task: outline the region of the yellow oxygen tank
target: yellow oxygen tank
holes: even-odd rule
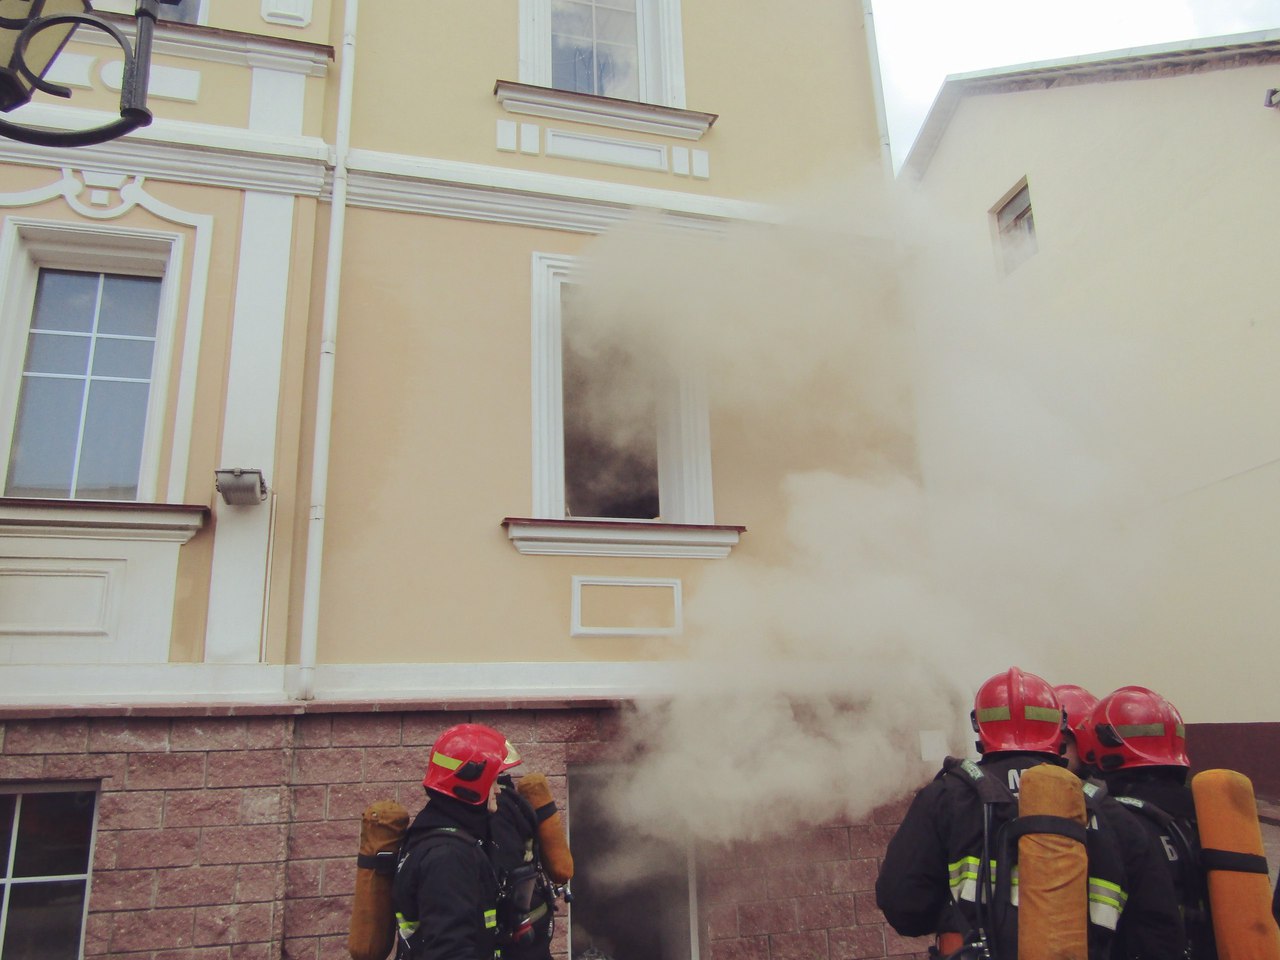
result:
[[[538,823],[537,831],[543,868],[552,883],[563,884],[572,879],[574,871],[573,859],[559,812],[555,812]],[[537,813],[554,801],[546,776],[539,773],[530,773],[516,781],[517,791]]]
[[[379,801],[370,805],[363,813],[361,825],[358,864],[349,931],[348,949],[352,960],[386,960],[395,944],[396,930],[392,892],[397,854],[409,824],[409,813],[404,807],[393,801]]]
[[[1088,960],[1088,860],[1085,842],[1086,810],[1081,780],[1064,768],[1043,763],[1025,771],[1021,779],[1018,823],[1021,834],[1018,840],[1018,960]]]
[[[1271,890],[1253,787],[1249,778],[1235,771],[1215,769],[1196,774],[1191,783],[1200,838],[1203,865],[1206,871],[1211,913],[1219,960],[1280,960],[1280,928],[1271,914]]]

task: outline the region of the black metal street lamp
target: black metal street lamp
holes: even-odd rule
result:
[[[114,25],[91,13],[90,0],[0,0],[0,111],[7,112],[29,101],[35,90],[65,98],[71,96],[71,89],[45,81],[44,76],[76,28],[85,26],[104,31],[118,43],[125,54],[119,119],[95,128],[76,131],[50,131],[24,126],[0,118],[0,136],[36,145],[73,147],[101,143],[124,135],[153,121],[146,104],[153,32],[159,6],[176,4],[182,0],[136,0],[136,35],[132,47],[127,36]]]

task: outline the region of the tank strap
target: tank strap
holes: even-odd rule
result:
[[[1050,834],[1064,836],[1085,845],[1087,839],[1086,826],[1071,819],[1052,815],[1036,815],[1020,816],[1005,827],[1010,839],[1015,841],[1019,837],[1029,834]]]
[[[1211,848],[1201,848],[1200,853],[1201,863],[1206,871],[1212,870],[1269,875],[1269,870],[1265,856]]]

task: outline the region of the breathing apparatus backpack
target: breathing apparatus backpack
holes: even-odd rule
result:
[[[970,878],[965,861],[961,866],[961,884],[973,879],[977,925],[958,949],[954,936],[943,942],[952,957],[992,959],[999,956],[1001,943],[1015,949],[1020,957],[1071,956],[1074,947],[1082,957],[1087,951],[1087,914],[1081,908],[1087,896],[1086,820],[1101,801],[1100,790],[1082,790],[1079,780],[1065,769],[1048,763],[1022,770],[1022,797],[971,760],[947,757],[941,776],[953,776],[974,792],[982,804],[983,831],[981,855]],[[1030,922],[1025,932],[1014,910],[1024,908]],[[1027,859],[1025,876],[1019,877],[1020,859]]]

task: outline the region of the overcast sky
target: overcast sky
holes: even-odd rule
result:
[[[905,156],[945,75],[994,67],[1189,39],[1280,28],[1280,0],[970,0],[873,0],[877,39],[893,153],[898,165]]]

